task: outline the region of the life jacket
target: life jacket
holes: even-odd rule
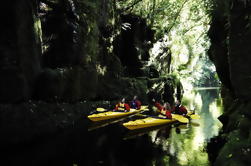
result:
[[[125,105],[126,104],[120,103],[118,105],[118,110],[122,111],[126,110]]]
[[[163,111],[167,112],[165,114],[166,118],[171,119],[172,119],[171,111],[167,109],[164,108],[160,103],[156,102],[155,105],[158,109],[158,112],[161,113]]]
[[[131,108],[137,109],[135,108],[137,108],[137,104],[135,100],[134,99],[131,103]]]
[[[169,110],[165,110],[166,112],[166,116],[168,119],[172,119],[171,111]]]

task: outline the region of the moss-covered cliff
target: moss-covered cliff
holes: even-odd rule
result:
[[[160,100],[174,102],[174,92],[181,98],[182,92],[180,83],[174,76],[168,75],[159,77],[157,70],[148,70],[145,65],[149,57],[148,53],[154,39],[154,32],[144,19],[134,14],[126,14],[116,9],[115,1],[111,0],[26,0],[20,1],[16,0],[0,6],[0,18],[4,24],[0,32],[0,78],[0,97],[1,139],[0,146],[6,148],[11,144],[25,143],[35,139],[42,135],[47,136],[55,135],[64,130],[71,130],[76,127],[76,121],[81,122],[87,114],[98,106],[113,107],[113,105],[105,104],[96,101],[114,101],[126,96],[129,100],[137,94],[145,105],[151,97],[155,97]]]
[[[145,99],[147,98],[147,91],[150,89],[147,77],[152,74],[143,68],[149,57],[149,50],[154,39],[154,31],[147,25],[146,20],[133,14],[126,15],[117,10],[115,2],[111,0],[101,1],[97,1],[65,0],[61,1],[53,0],[40,0],[34,1],[26,0],[22,2],[13,2],[8,5],[8,13],[1,9],[1,17],[6,24],[1,32],[4,37],[1,40],[1,84],[0,89],[1,93],[0,98],[0,102],[17,102],[30,100],[63,101],[98,100],[105,100],[118,99],[122,96],[131,97],[134,93]],[[159,84],[164,83],[161,78]],[[129,83],[133,86],[128,87]],[[145,79],[141,78],[136,77],[145,77]]]
[[[250,156],[251,154],[251,118],[250,114],[251,106],[251,69],[250,65],[251,61],[251,52],[250,48],[251,38],[251,1],[236,1],[226,0],[224,1],[215,1],[212,23],[209,33],[212,44],[209,51],[211,60],[215,63],[218,75],[223,84],[222,95],[224,103],[224,114],[219,118],[223,123],[223,131],[220,137],[225,139],[225,143],[220,150],[215,162],[215,165],[223,165],[228,166],[235,165],[242,166],[251,164]]]

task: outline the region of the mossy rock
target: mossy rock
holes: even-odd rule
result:
[[[250,119],[246,117],[244,116],[246,115],[242,115],[243,118],[241,119],[239,125],[240,131],[240,135],[244,137],[244,138],[248,138],[249,134],[250,136],[251,130],[251,119]]]
[[[36,90],[34,95],[36,99],[48,100],[52,100],[71,101],[77,101],[81,99],[91,99],[96,97],[97,87],[98,84],[97,79],[97,72],[90,66],[88,66],[84,68],[80,67],[68,68],[55,69],[53,70],[51,69],[47,69],[42,72],[38,78],[35,90]]]
[[[248,102],[245,106],[245,108],[243,110],[243,114],[245,114],[250,120],[251,118],[251,110],[250,112],[251,108],[251,102]]]
[[[50,100],[62,96],[64,87],[64,81],[62,76],[60,73],[60,71],[51,69],[46,69],[42,72],[41,72],[37,79],[35,84],[34,97],[35,99]]]
[[[131,100],[134,95],[137,95],[140,99],[141,100],[145,102],[147,100],[146,93],[148,89],[147,88],[147,80],[141,79],[137,79],[133,78],[123,77],[119,79],[112,78],[108,77],[100,77],[99,80],[98,99],[113,100],[118,100],[122,98],[123,97],[128,98],[126,99]]]
[[[29,98],[30,96],[30,89],[27,81],[24,74],[19,71],[17,70],[19,69],[11,69],[9,70],[4,70],[0,71],[0,75],[1,79],[0,84],[0,102],[17,102],[25,100]]]
[[[251,165],[251,158],[250,160],[251,152],[251,140],[249,139],[242,139],[238,130],[235,130],[228,135],[228,140],[220,152],[216,160],[215,165],[226,166],[244,166]]]

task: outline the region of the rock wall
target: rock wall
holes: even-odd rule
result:
[[[225,166],[234,165],[250,165],[251,163],[250,157],[251,153],[251,116],[250,112],[251,108],[251,65],[250,67],[251,59],[251,51],[250,47],[251,39],[251,1],[236,1],[226,0],[224,1],[215,1],[213,15],[213,19],[209,33],[212,44],[209,52],[211,60],[215,63],[219,77],[223,84],[222,94],[224,105],[224,113],[220,118],[223,124],[223,130],[220,138],[225,144],[221,146],[218,155],[215,159],[215,165],[221,165]]]
[[[152,43],[154,39],[154,32],[151,28],[147,26],[146,19],[144,19],[138,16],[131,14],[127,14],[129,15],[122,15],[120,16],[122,24],[121,33],[116,39],[114,43],[115,53],[120,59],[123,66],[125,66],[125,75],[133,77],[141,76],[145,74],[142,68],[143,68],[144,64],[149,60],[149,49],[153,46]]]
[[[40,62],[41,52],[41,43],[39,39],[39,32],[36,31],[36,25],[40,24],[36,15],[37,3],[29,0],[25,0],[23,1],[15,1],[9,2],[5,5],[1,5],[0,10],[0,17],[3,23],[0,34],[1,38],[0,39],[0,75],[1,79],[0,84],[0,102],[13,102],[22,100],[30,98],[33,92],[33,88],[35,80],[41,70]]]
[[[146,20],[134,15],[122,15],[117,11],[113,0],[25,0],[21,1],[15,0],[0,6],[0,17],[3,24],[0,34],[0,103],[1,134],[0,147],[4,147],[34,140],[41,136],[48,137],[65,130],[72,130],[76,127],[71,123],[81,122],[85,116],[99,106],[108,107],[113,107],[114,104],[93,104],[93,102],[106,100],[115,102],[123,96],[129,100],[137,94],[144,104],[154,97],[159,100],[173,102],[175,92],[181,97],[181,87],[179,82],[172,76],[159,77],[158,71],[144,70],[143,66],[149,57],[148,53],[153,39],[154,32],[146,24]],[[130,23],[130,29],[124,28]]]
[[[146,102],[147,94],[149,88],[147,78],[144,79],[136,77],[150,77],[151,73],[144,71],[143,67],[146,63],[149,57],[148,52],[152,45],[154,33],[146,24],[146,20],[134,15],[122,15],[116,9],[114,1],[110,0],[101,1],[65,0],[61,1],[57,0],[26,0],[21,2],[17,1],[11,2],[7,5],[8,14],[3,8],[1,18],[6,22],[1,37],[1,63],[0,74],[2,78],[0,82],[0,102],[20,102],[30,100],[59,101],[70,102],[84,100],[111,100],[118,99],[122,96],[131,97],[132,93],[140,95]],[[165,82],[161,81],[157,84],[165,84]],[[123,89],[117,90],[114,94],[115,89]],[[127,86],[137,84],[134,86]]]

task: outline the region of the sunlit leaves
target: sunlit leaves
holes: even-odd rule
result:
[[[202,66],[210,61],[205,61],[206,52],[210,44],[207,34],[209,28],[210,20],[209,16],[212,5],[211,0],[126,0],[117,2],[117,6],[123,14],[133,13],[147,19],[149,25],[155,30],[155,38],[157,41],[151,52],[151,55],[149,65],[154,65],[162,75],[170,71],[169,65],[171,61],[171,72],[178,72],[181,77],[195,77],[194,81],[198,79],[198,71],[202,70]],[[210,63],[209,66],[213,64]]]

